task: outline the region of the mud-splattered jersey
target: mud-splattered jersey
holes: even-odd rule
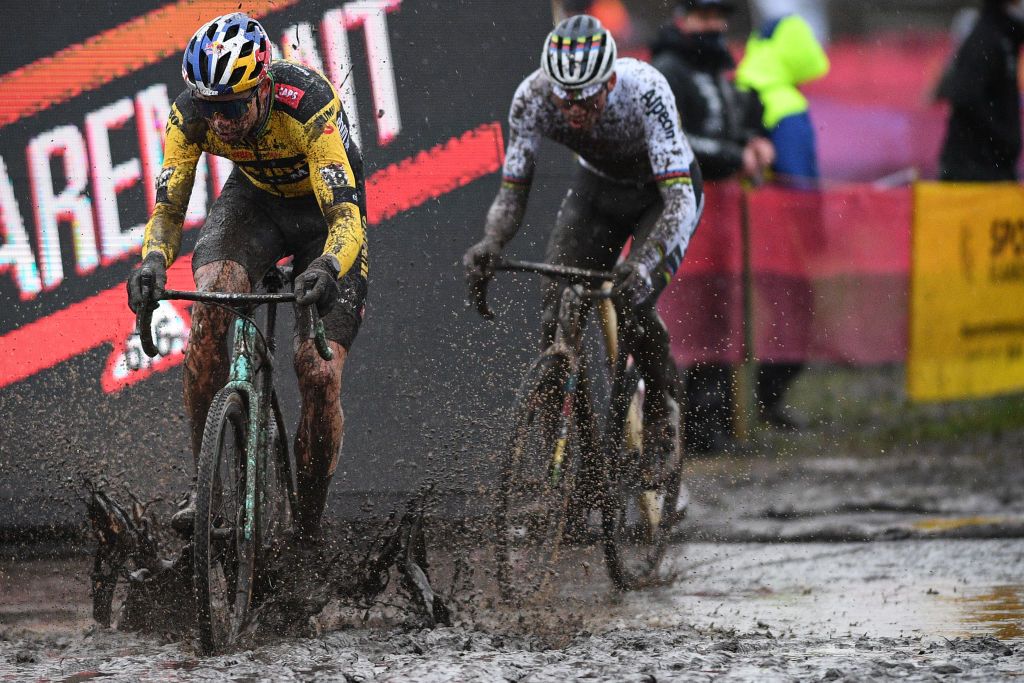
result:
[[[521,215],[532,179],[541,139],[547,138],[566,146],[578,155],[579,163],[598,175],[614,181],[640,185],[656,181],[665,203],[663,214],[651,234],[650,253],[638,256],[653,270],[656,265],[665,265],[673,274],[678,267],[699,219],[702,206],[693,185],[693,174],[698,173],[694,154],[683,132],[672,92],[665,78],[651,65],[629,58],[622,58],[615,61],[616,84],[609,94],[606,108],[589,130],[573,129],[551,99],[551,82],[539,69],[525,79],[515,93],[509,116],[510,133],[503,173],[506,208],[514,215]],[[508,199],[523,206],[507,207]],[[515,191],[514,199],[506,191]]]
[[[163,253],[169,265],[175,259],[180,248],[183,222],[195,178],[195,170],[201,153],[205,152],[231,160],[255,186],[268,193],[284,197],[315,195],[328,224],[328,236],[323,253],[335,255],[341,267],[339,278],[352,267],[365,241],[362,157],[350,135],[347,118],[334,88],[324,76],[301,65],[283,60],[275,60],[269,69],[273,89],[269,114],[256,134],[238,143],[226,143],[216,136],[201,116],[187,89],[175,100],[167,121],[164,160],[157,182],[156,206],[144,233],[143,258],[151,251]]]

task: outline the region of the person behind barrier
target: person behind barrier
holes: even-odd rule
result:
[[[562,20],[545,40],[540,68],[525,79],[514,94],[509,117],[509,136],[501,186],[488,212],[482,239],[467,250],[463,259],[471,292],[489,279],[503,249],[518,231],[524,214],[543,137],[562,144],[578,155],[577,165],[548,244],[546,261],[555,264],[616,271],[617,287],[634,310],[642,335],[630,345],[647,388],[644,450],[652,467],[678,449],[678,406],[669,392],[676,370],[668,348],[668,333],[655,308],[657,299],[679,267],[703,209],[702,181],[698,164],[680,124],[672,92],[664,77],[651,65],[629,58],[616,59],[616,41],[594,16],[582,15]],[[543,292],[542,346],[553,343],[563,283],[546,279]],[[634,238],[627,260],[615,264],[628,238]]]
[[[798,86],[823,77],[829,70],[829,60],[807,22],[797,14],[768,19],[748,40],[745,54],[737,70],[736,79],[739,87],[756,93],[763,107],[763,125],[768,131],[776,152],[772,169],[776,182],[798,189],[816,190],[819,176],[815,134],[806,97],[800,91]],[[782,429],[796,429],[800,425],[785,411],[784,394],[802,369],[801,363],[763,363],[759,369],[756,390],[757,405],[761,418],[770,425]]]
[[[748,40],[745,53],[737,69],[736,80],[740,88],[756,93],[764,109],[763,122],[776,149],[773,169],[780,181],[796,187],[815,188],[819,176],[815,135],[807,99],[799,90],[799,86],[825,76],[830,66],[827,56],[805,20],[796,14],[767,20]]]
[[[950,111],[946,135],[940,157],[940,179],[947,181],[1014,181],[1018,179],[1017,166],[1022,148],[1020,95],[1018,77],[1019,52],[1024,39],[1024,1],[986,0],[972,29],[957,51],[938,88],[937,97],[950,103]]]
[[[185,49],[181,71],[187,88],[175,99],[168,116],[164,159],[156,184],[156,204],[145,229],[141,267],[131,273],[127,285],[131,310],[155,306],[142,277],[148,273],[162,290],[168,268],[180,254],[183,222],[202,152],[228,158],[236,164],[202,226],[191,264],[197,290],[248,293],[283,256],[293,256],[297,302],[294,362],[302,399],[300,423],[295,437],[298,495],[295,524],[301,538],[314,539],[318,534],[329,483],[338,461],[344,425],[340,397],[343,363],[360,327],[368,274],[362,158],[349,133],[348,120],[333,86],[324,76],[297,63],[271,59],[270,39],[260,23],[239,12],[218,17],[198,28]],[[184,401],[191,425],[191,448],[197,459],[212,397],[227,381],[227,343],[232,316],[220,307],[198,303],[193,307],[190,336],[184,363]],[[299,336],[310,305],[317,305],[335,358],[322,361],[312,341]],[[171,523],[180,532],[190,531],[195,512],[193,491]]]
[[[736,65],[725,41],[729,17],[736,9],[733,0],[679,0],[670,23],[662,27],[651,47],[652,63],[666,78],[674,94],[684,130],[696,154],[705,181],[711,182],[743,176],[760,179],[774,159],[774,148],[761,124],[761,107],[756,97],[738,91],[729,78]],[[686,402],[685,441],[689,450],[695,452],[717,451],[726,445],[732,435],[733,367],[725,363],[705,362],[689,367],[686,373],[687,398]],[[716,310],[705,310],[704,315],[716,315]]]

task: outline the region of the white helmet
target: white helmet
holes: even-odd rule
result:
[[[568,18],[559,23],[547,38],[541,60],[544,73],[555,85],[564,89],[579,90],[605,82],[611,77],[617,52],[613,37],[596,18],[589,15],[576,15]]]

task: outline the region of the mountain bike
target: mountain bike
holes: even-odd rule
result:
[[[625,591],[656,581],[670,532],[685,512],[679,504],[683,461],[680,447],[667,458],[645,458],[642,449],[644,386],[630,356],[628,341],[641,333],[628,305],[623,305],[610,285],[614,278],[612,273],[555,265],[505,260],[495,265],[495,271],[540,273],[569,283],[561,295],[555,340],[529,367],[517,392],[511,437],[502,463],[497,515],[498,578],[503,597],[525,601],[544,596],[558,584],[557,567],[566,544],[585,536],[591,508],[601,511],[601,537],[607,569],[615,587]],[[609,395],[601,426],[592,397],[592,378],[583,344],[587,309],[594,303],[603,303],[604,343],[609,363]],[[486,288],[476,288],[476,305],[482,316],[493,317],[486,301]],[[675,400],[682,402],[681,382],[677,372],[671,381]]]
[[[291,526],[291,515],[296,505],[295,474],[284,421],[273,380],[277,305],[296,301],[293,292],[281,292],[290,277],[287,269],[273,268],[264,278],[256,293],[231,293],[155,290],[153,300],[186,300],[224,307],[236,316],[228,382],[212,399],[204,429],[197,465],[196,513],[193,532],[193,582],[198,618],[198,643],[204,653],[216,652],[236,641],[249,625],[256,579],[273,543]],[[162,345],[154,342],[151,320],[154,308],[143,308],[136,317],[143,352],[155,358]],[[315,306],[311,306],[309,334],[324,361],[334,357]],[[266,305],[264,327],[255,320],[255,308]],[[153,288],[151,279],[142,286]]]

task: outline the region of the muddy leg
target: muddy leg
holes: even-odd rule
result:
[[[219,307],[197,303],[193,306],[190,336],[185,356],[183,377],[185,407],[190,420],[191,443],[194,466],[197,460],[208,411],[214,395],[226,383],[228,374],[228,354],[227,343],[229,326],[234,317],[224,309]],[[196,288],[201,291],[250,292],[251,286],[246,271],[240,264],[229,261],[220,261],[201,266],[195,273]]]
[[[295,454],[297,465],[298,508],[295,517],[296,527],[300,535],[314,539],[319,532],[322,513],[325,505],[330,482],[338,462],[342,443],[344,420],[340,396],[343,366],[347,355],[345,349],[335,342],[329,342],[335,358],[328,362],[319,357],[311,340],[303,340],[298,346],[295,356],[295,366],[301,394],[301,414],[295,438]]]

